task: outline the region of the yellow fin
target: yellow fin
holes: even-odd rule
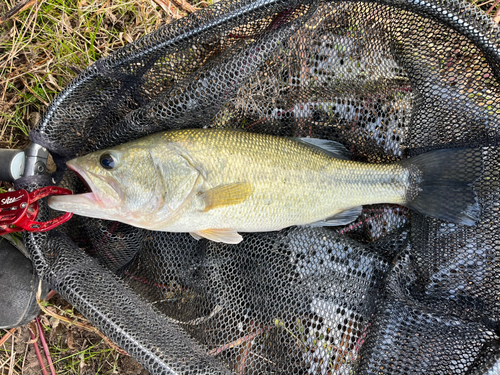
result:
[[[197,239],[203,237],[215,242],[221,242],[231,244],[237,244],[243,240],[242,236],[234,230],[230,229],[207,229],[191,233],[192,236]]]
[[[243,202],[251,195],[252,191],[252,187],[250,183],[234,183],[232,184],[222,185],[211,189],[204,193],[205,207],[204,212],[208,211],[215,208],[231,205],[238,204]]]

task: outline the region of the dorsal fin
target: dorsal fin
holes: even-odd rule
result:
[[[350,154],[346,147],[340,143],[335,141],[313,138],[295,138],[295,140],[301,142],[318,149],[322,151],[333,158],[345,160],[350,160]]]

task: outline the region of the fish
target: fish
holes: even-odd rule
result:
[[[206,238],[213,241],[235,244],[243,240],[240,233],[276,231],[292,226],[339,226],[349,224],[359,216],[363,205],[386,203],[402,205],[425,215],[455,223],[470,226],[475,225],[481,215],[474,184],[482,174],[482,156],[476,149],[450,148],[435,150],[393,163],[383,164],[366,163],[350,160],[348,151],[342,144],[324,139],[283,137],[226,129],[184,129],[160,132],[109,149],[97,151],[68,161],[66,166],[79,176],[90,190],[82,194],[50,197],[48,204],[52,209],[89,217],[117,221],[154,231],[187,232],[197,239]]]

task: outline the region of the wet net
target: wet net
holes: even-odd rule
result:
[[[395,205],[365,206],[359,218],[348,226],[328,228],[296,227],[270,233],[243,234],[244,241],[236,246],[194,239],[188,234],[151,232],[120,223],[75,216],[68,223],[48,233],[25,233],[25,241],[37,270],[69,302],[152,373],[202,374],[492,374],[500,372],[500,267],[499,120],[500,112],[499,27],[481,12],[460,0],[383,0],[375,2],[246,0],[222,2],[169,24],[91,65],[57,96],[31,135],[31,139],[49,149],[59,168],[53,176],[26,177],[17,181],[17,186],[30,189],[56,183],[82,194],[86,188],[63,164],[71,158],[168,129],[205,127],[241,129],[249,132],[335,140],[347,146],[353,160],[379,163],[396,161],[434,149],[468,147],[483,157],[482,175],[475,184],[482,215],[477,226],[467,227],[435,219]],[[42,203],[41,220],[56,214]],[[462,167],[450,165],[450,174]]]

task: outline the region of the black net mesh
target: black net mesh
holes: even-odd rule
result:
[[[374,163],[391,162],[439,148],[470,147],[483,156],[483,172],[475,185],[482,216],[477,226],[467,227],[427,217],[396,205],[366,206],[357,221],[343,228],[293,228],[271,233],[245,234],[240,245],[219,244],[181,234],[152,232],[120,223],[77,217],[52,232],[24,236],[38,272],[100,329],[153,373],[322,374],[495,374],[500,368],[499,202],[499,27],[476,9],[459,0],[348,2],[263,0],[222,2],[172,23],[95,63],[74,80],[52,103],[30,138],[48,148],[59,166],[54,181],[79,193],[86,189],[73,174],[64,169],[65,160],[162,130],[197,127],[228,128],[285,136],[324,138],[341,142],[349,149],[352,159]],[[30,189],[52,182],[34,177],[19,180],[16,185]],[[49,217],[54,214],[42,203],[40,216]],[[450,165],[450,175],[462,167]]]

